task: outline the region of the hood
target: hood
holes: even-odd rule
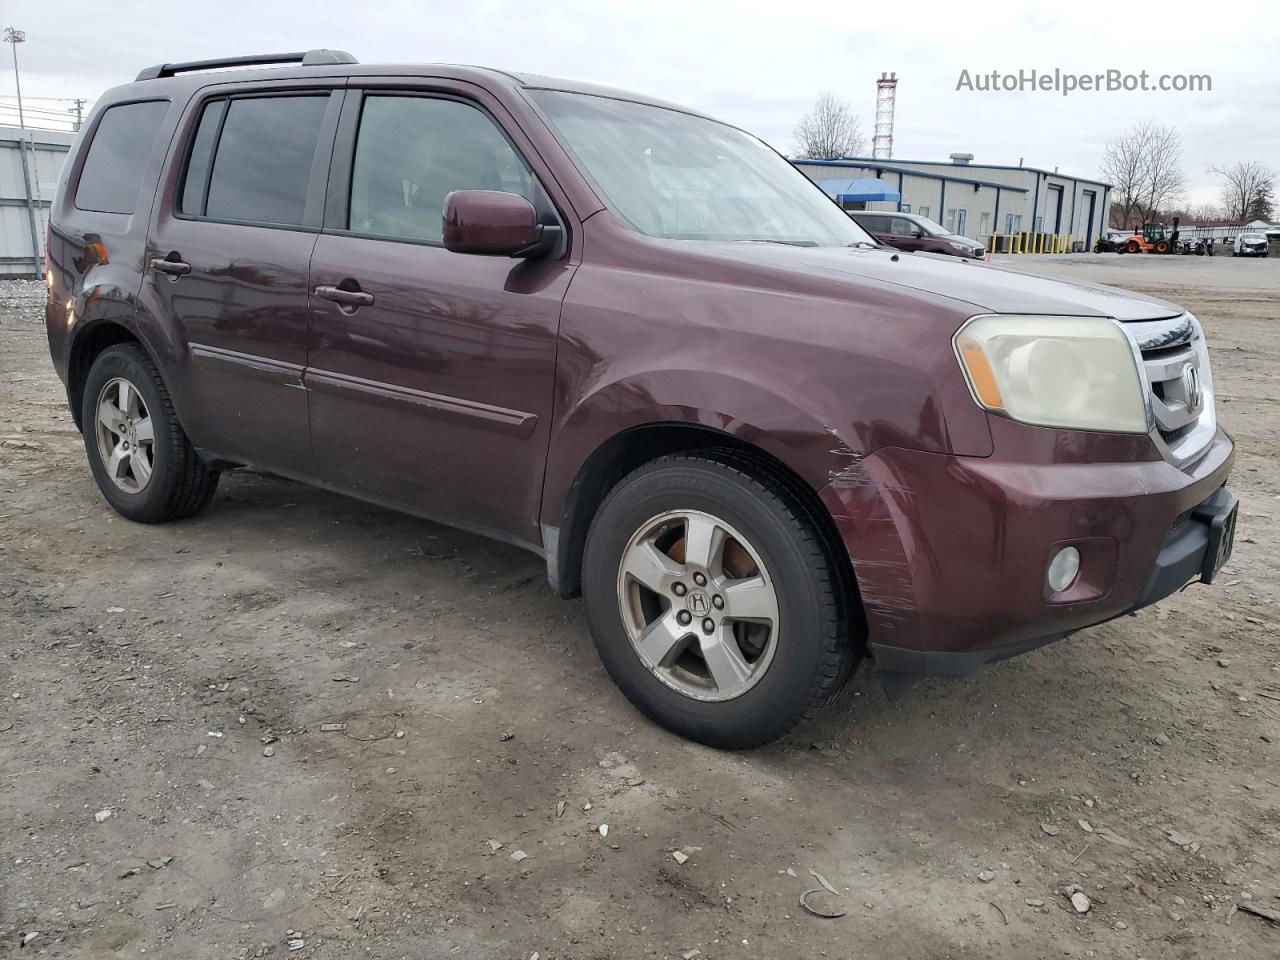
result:
[[[932,239],[944,240],[961,245],[967,248],[980,247],[981,245],[976,241],[963,235],[949,234],[935,235]]]
[[[696,243],[707,255],[757,266],[764,272],[780,271],[790,275],[845,281],[850,284],[892,285],[968,303],[976,312],[1064,315],[1110,316],[1124,322],[1169,318],[1186,312],[1181,307],[1156,298],[1096,284],[1036,276],[974,260],[920,253],[905,254],[886,249],[801,247],[764,243]]]

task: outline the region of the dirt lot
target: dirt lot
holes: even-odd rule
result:
[[[0,297],[0,956],[234,958],[443,958],[786,957],[946,958],[1280,957],[1280,926],[1232,908],[1237,900],[1280,912],[1280,413],[1275,387],[1280,361],[1280,262],[1090,256],[1020,259],[1015,266],[1155,290],[1189,304],[1209,329],[1223,419],[1241,445],[1233,488],[1243,501],[1241,543],[1218,588],[1192,587],[1160,606],[957,681],[922,683],[891,705],[865,670],[821,721],[770,750],[722,754],[678,740],[642,720],[613,688],[594,659],[581,604],[558,601],[546,587],[540,560],[516,550],[279,480],[243,473],[227,476],[210,511],[183,525],[142,528],[116,517],[98,496],[46,354],[39,284],[6,284]],[[818,919],[798,906],[815,869],[843,893],[841,919]],[[1063,892],[1076,884],[1093,902],[1077,916]]]

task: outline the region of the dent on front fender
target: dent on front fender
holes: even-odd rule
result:
[[[918,606],[909,539],[903,537],[902,503],[915,495],[908,480],[895,474],[876,458],[853,455],[844,467],[817,492],[848,551],[866,618],[869,642],[911,646],[919,633],[917,617]]]

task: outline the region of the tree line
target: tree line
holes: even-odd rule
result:
[[[1187,182],[1183,166],[1183,136],[1171,125],[1143,121],[1106,144],[1101,169],[1102,177],[1112,184],[1111,226],[1124,229],[1176,216],[1188,223],[1216,220],[1247,222],[1255,220],[1272,221],[1277,174],[1259,160],[1239,161],[1229,165],[1209,167],[1209,171],[1222,178],[1221,203],[1216,205],[1187,206]]]

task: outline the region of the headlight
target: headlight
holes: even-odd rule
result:
[[[1011,316],[991,315],[972,318],[954,335],[955,348],[975,400],[989,411],[1029,424],[1073,429],[1141,433],[1147,432],[1147,417],[1142,382],[1130,340],[1116,322],[1106,318]]]

